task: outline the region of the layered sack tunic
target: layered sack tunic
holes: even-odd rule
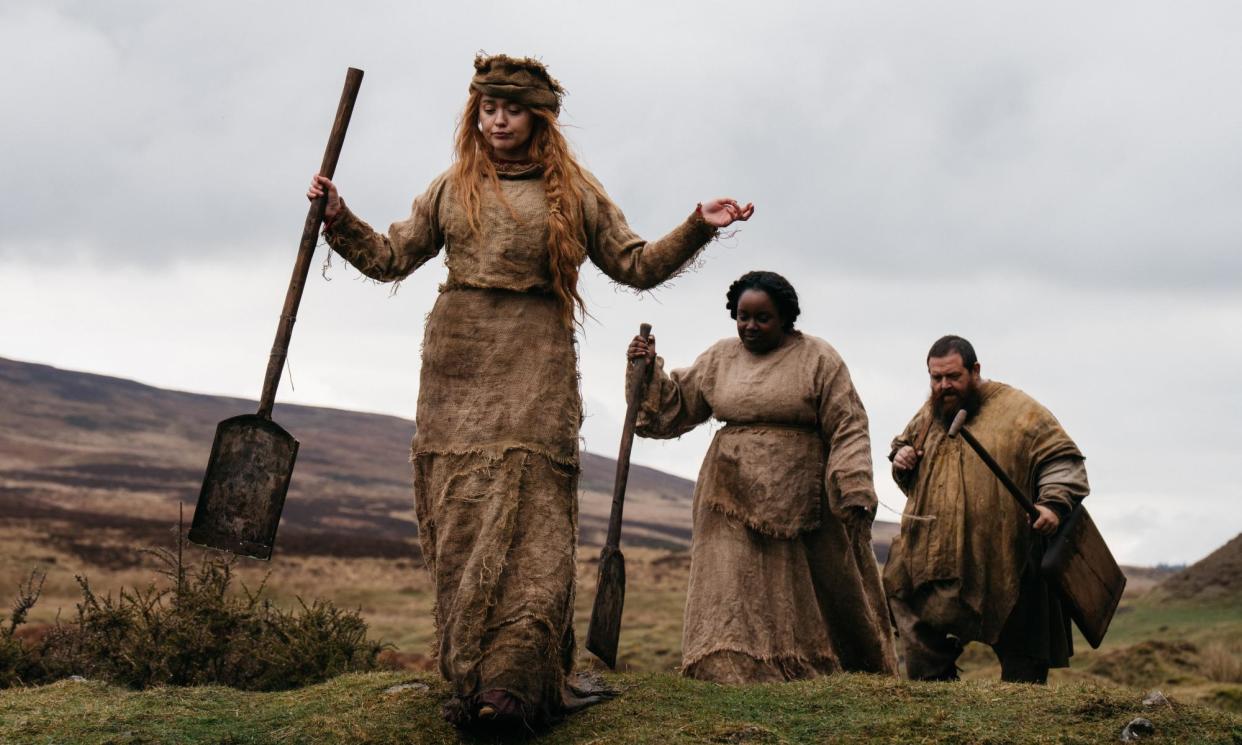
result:
[[[691,367],[666,374],[658,357],[640,409],[636,433],[651,438],[677,437],[713,416],[725,424],[715,435],[701,469],[694,495],[691,567],[683,635],[683,671],[687,676],[732,683],[797,679],[844,670],[896,673],[896,660],[890,624],[868,527],[853,533],[842,520],[850,507],[875,511],[867,415],[840,356],[826,341],[796,332],[779,348],[762,355],[751,354],[737,338],[722,340],[703,353]]]
[[[531,166],[501,173],[500,189],[508,206],[489,187],[483,190],[481,231],[473,235],[446,173],[414,201],[410,217],[379,234],[345,208],[326,234],[331,247],[368,277],[387,282],[405,277],[446,247],[448,275],[426,324],[412,457],[416,511],[421,548],[436,585],[435,616],[440,670],[461,698],[499,688],[519,697],[534,718],[554,717],[560,708],[562,687],[574,655],[572,620],[577,519],[578,435],[582,416],[573,333],[563,324],[549,269],[547,206],[541,169]],[[605,198],[585,188],[581,238],[591,260],[616,282],[647,289],[677,273],[715,233],[697,213],[660,241],[647,243],[630,231],[620,210]]]
[[[1070,652],[1067,620],[1053,592],[1044,586],[1031,562],[1038,539],[1025,512],[978,455],[959,437],[950,439],[942,422],[936,421],[928,428],[922,457],[913,472],[893,471],[899,485],[909,498],[906,513],[931,519],[903,520],[900,534],[894,539],[884,574],[885,589],[898,605],[924,623],[962,639],[997,644],[1026,583],[1026,613],[1033,618],[1020,633],[1026,654],[1064,667]],[[1065,516],[1075,501],[1087,496],[1088,488],[1082,454],[1054,416],[1026,393],[1002,383],[987,380],[980,385],[981,405],[966,427],[1025,494]],[[914,443],[933,415],[928,402],[893,442],[893,451]]]

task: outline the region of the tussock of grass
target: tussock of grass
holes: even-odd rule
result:
[[[1141,690],[1081,684],[1041,687],[978,681],[947,684],[912,683],[876,676],[844,675],[803,683],[725,688],[669,675],[616,675],[611,681],[624,692],[620,698],[580,713],[534,741],[548,745],[573,743],[677,745],[681,743],[1020,743],[1115,743],[1124,724],[1139,715],[1154,721],[1160,742],[1242,743],[1242,717],[1177,701],[1171,706],[1143,708]],[[97,683],[59,683],[38,688],[0,692],[0,742],[136,743],[151,742],[260,744],[264,743],[461,743],[461,737],[438,717],[440,703],[449,693],[444,683],[432,677],[388,673],[348,674],[321,684],[288,692],[246,693],[221,687],[158,688],[137,692]],[[389,687],[418,679],[428,686],[387,694]],[[465,737],[472,744],[492,741]]]
[[[1201,663],[1204,674],[1209,680],[1225,683],[1242,683],[1242,644],[1235,640],[1229,643],[1218,641],[1211,642],[1202,649],[1201,656]]]
[[[367,639],[367,624],[356,611],[342,610],[329,601],[315,600],[288,611],[263,600],[263,585],[253,592],[244,586],[241,594],[229,591],[234,579],[232,559],[206,551],[196,568],[183,562],[183,543],[179,538],[175,552],[165,549],[152,551],[162,566],[163,583],[123,589],[115,596],[97,594],[84,577],[78,576],[81,595],[73,621],[44,628],[40,637],[26,642],[15,633],[40,596],[32,575],[20,589],[8,626],[0,630],[0,686],[40,684],[75,675],[97,678],[133,688],[219,684],[250,690],[279,690],[316,683],[345,672],[375,669],[377,655],[385,645]]]

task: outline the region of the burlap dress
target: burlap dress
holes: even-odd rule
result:
[[[868,527],[850,531],[842,519],[851,507],[876,510],[867,416],[841,357],[826,341],[796,332],[780,347],[763,355],[752,354],[735,338],[722,340],[703,353],[691,367],[665,374],[659,357],[642,403],[636,432],[645,437],[674,438],[713,416],[725,424],[715,435],[701,469],[694,494],[691,568],[683,634],[683,671],[687,676],[727,683],[765,682],[805,678],[841,671],[896,672],[895,646]]]
[[[345,208],[326,234],[332,248],[366,275],[380,281],[400,280],[445,248],[448,277],[426,323],[412,460],[420,544],[436,585],[436,620],[439,668],[466,706],[474,693],[503,688],[521,700],[529,719],[547,719],[559,713],[564,677],[572,666],[579,425],[582,418],[573,331],[564,326],[556,298],[552,295],[547,243],[547,204],[539,166],[502,170],[500,186],[508,207],[487,187],[483,193],[481,232],[472,234],[447,174],[439,176],[413,204],[411,215],[380,235]],[[633,234],[616,205],[585,188],[581,236],[591,261],[618,283],[648,289],[677,273],[715,233],[697,212],[660,241],[648,243]]]

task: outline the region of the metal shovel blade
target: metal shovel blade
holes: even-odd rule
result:
[[[264,560],[270,559],[277,528],[293,470],[299,442],[281,427],[269,419],[256,415],[240,415],[219,423],[188,537],[194,543]]]
[[[605,546],[601,554],[596,592],[585,646],[611,669],[615,669],[625,592],[625,573],[624,558],[620,550]]]

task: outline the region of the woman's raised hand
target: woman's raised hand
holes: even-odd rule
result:
[[[316,174],[312,179],[310,187],[306,195],[309,201],[313,201],[320,198],[326,193],[328,197],[324,213],[324,221],[331,222],[336,218],[341,209],[341,202],[337,188],[331,180],[321,175]]]
[[[641,336],[635,336],[628,348],[626,357],[630,360],[634,360],[645,357],[649,360],[654,360],[656,354],[655,349],[655,335],[650,335],[645,339]]]
[[[736,200],[729,198],[717,198],[701,204],[701,213],[705,221],[715,227],[720,228],[726,227],[736,221],[746,221],[754,214],[754,207],[751,202],[742,207]]]

